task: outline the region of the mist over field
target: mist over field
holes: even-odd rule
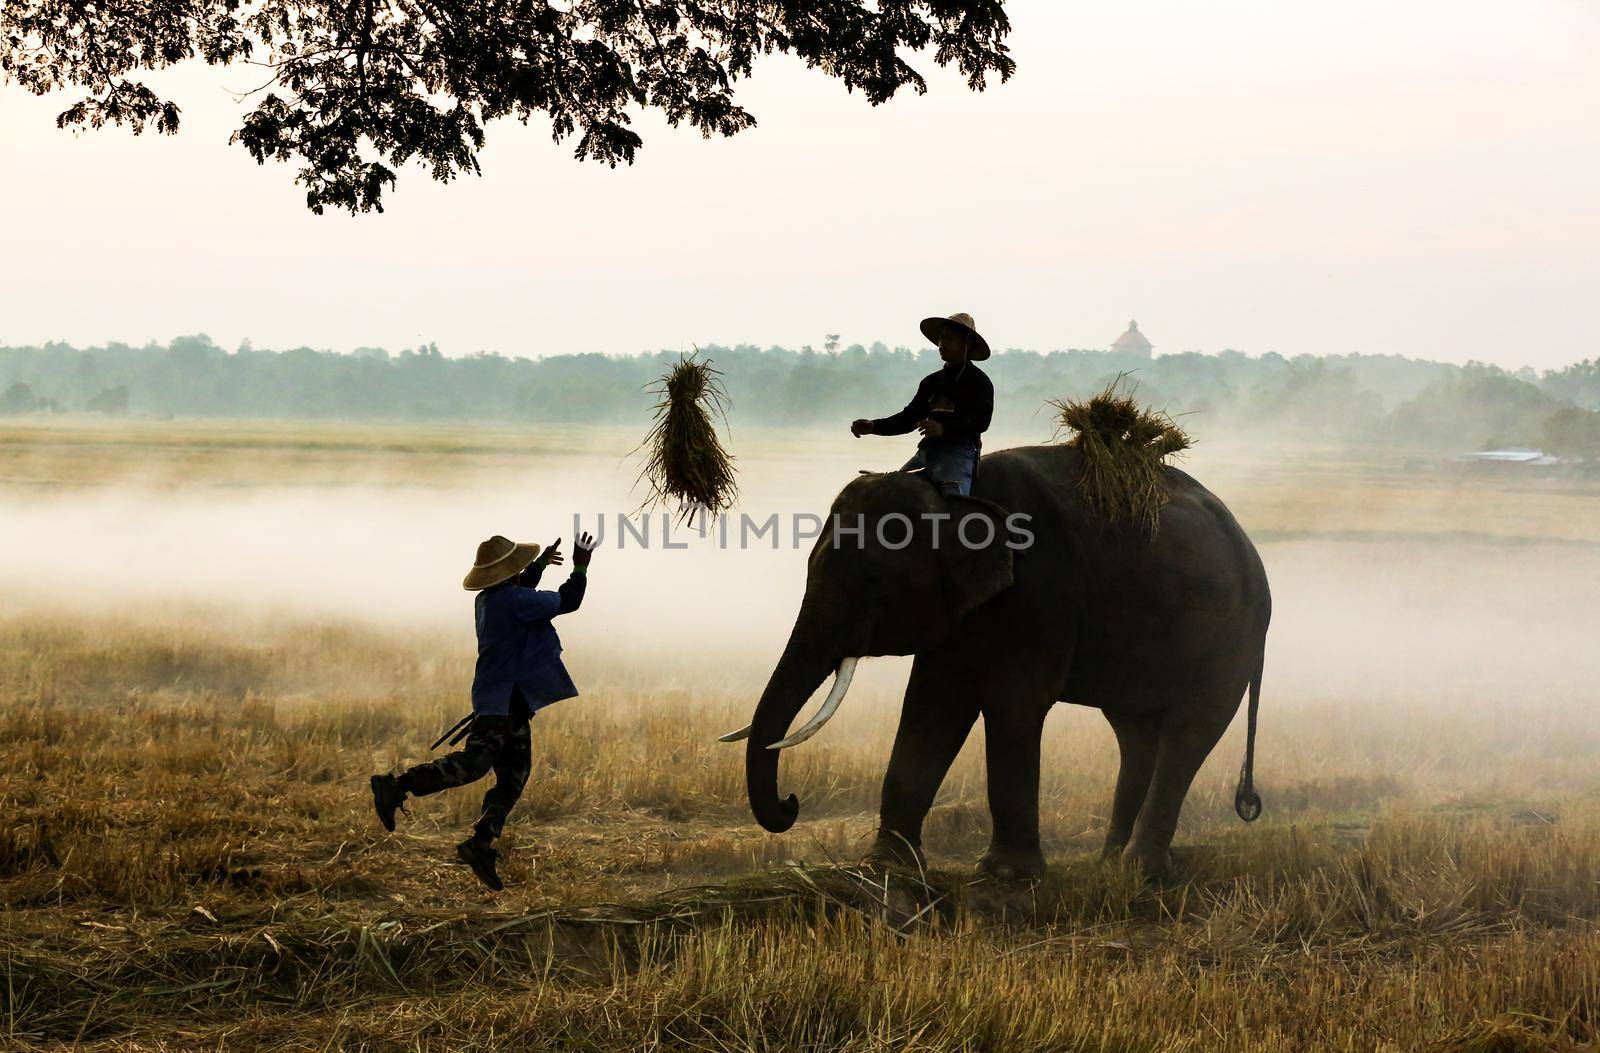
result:
[[[741,2],[112,4],[37,0],[0,4],[0,121],[8,194],[0,304],[0,1052],[207,1050],[726,1053],[1596,1053],[1600,1040],[1600,347],[1595,334],[1600,6],[1567,0],[1380,3]],[[817,550],[818,589],[789,639],[831,501],[861,473],[899,470],[919,444],[933,479],[968,451],[1070,442],[977,469],[973,495],[1070,533],[1005,568],[987,541],[974,553]],[[562,546],[540,587],[564,586],[581,533],[597,538],[591,569],[558,602],[460,585],[487,537]],[[900,476],[852,489],[866,520],[967,508]],[[724,507],[692,524],[647,491]]]
[[[559,626],[581,683],[625,671],[734,684],[754,695],[780,652],[803,589],[811,514],[824,515],[834,493],[861,467],[889,468],[912,446],[908,440],[799,437],[755,429],[737,434],[743,497],[721,535],[714,525],[706,537],[663,507],[641,512],[630,438],[619,431],[580,433],[493,434],[494,452],[439,460],[416,454],[415,470],[332,454],[269,468],[258,451],[218,448],[166,475],[157,458],[131,453],[108,475],[71,487],[12,488],[0,546],[19,555],[5,570],[9,618],[37,610],[159,624],[331,621],[426,639],[447,652],[471,653],[471,597],[458,586],[476,544],[492,532],[570,549],[575,521],[603,538],[583,613]],[[1600,520],[1567,511],[1554,523],[1544,515],[1566,482],[1457,474],[1447,463],[1374,472],[1375,487],[1359,480],[1361,468],[1320,465],[1303,450],[1274,454],[1235,443],[1208,450],[1203,441],[1185,466],[1231,504],[1263,554],[1275,594],[1265,692],[1273,707],[1310,700],[1359,707],[1379,696],[1422,707],[1482,706],[1539,712],[1572,704],[1600,674],[1600,652],[1589,645],[1600,582]],[[886,658],[868,663],[859,696],[892,703],[909,662]],[[1574,497],[1574,509],[1600,509],[1590,493]],[[552,588],[567,571],[559,567],[544,582]],[[451,440],[471,446],[470,431]]]
[[[1566,1053],[1593,1031],[1569,1009],[1590,996],[1599,912],[1594,623],[1600,586],[1600,491],[1582,462],[1534,467],[1465,464],[1438,449],[1246,438],[1188,420],[1199,441],[1181,465],[1226,502],[1260,549],[1274,592],[1255,763],[1265,816],[1246,827],[1233,813],[1245,722],[1242,711],[1193,781],[1174,845],[1181,881],[1159,887],[1097,857],[1118,765],[1115,739],[1099,711],[1057,705],[1045,729],[1039,797],[1046,880],[1010,888],[971,878],[990,833],[983,720],[947,774],[925,826],[926,875],[863,871],[911,660],[866,659],[836,720],[782,758],[778,785],[803,801],[796,828],[773,836],[751,820],[742,748],[715,740],[745,722],[783,646],[804,585],[809,521],[858,470],[897,467],[914,442],[808,429],[734,428],[741,496],[727,545],[648,512],[649,548],[617,528],[641,504],[634,428],[105,419],[75,417],[0,424],[4,612],[0,612],[1,894],[11,906],[0,932],[23,1048],[51,1048],[85,1031],[113,1042],[189,1029],[212,1045],[362,1046],[372,1032],[412,1045],[465,1048],[512,1032],[545,1049],[578,1032],[599,1049],[685,1028],[681,1005],[728,1051],[779,1031],[802,1047],[819,1027],[880,1035],[861,1049],[903,1049],[907,1019],[941,1029],[936,1048],[970,1048],[975,1027],[1001,1034],[988,1048],[1064,1049],[1060,1029],[1116,1030],[1136,1049],[1237,1018],[1237,1035],[1283,1034],[1280,1042],[1224,1048],[1300,1050],[1308,1033],[1398,1035],[1393,1048],[1436,1050],[1440,1034],[1535,1035],[1519,1049]],[[427,745],[467,709],[474,652],[471,596],[459,587],[478,541],[495,532],[572,550],[573,519],[603,537],[582,609],[557,622],[580,693],[533,721],[531,778],[505,832],[504,892],[486,897],[449,852],[479,810],[477,787],[418,800],[394,835],[375,824],[366,780],[437,755]],[[1049,421],[1005,421],[986,449],[1044,440]],[[740,547],[738,515],[776,528]],[[449,1006],[448,1023],[416,1010],[418,991]],[[1360,994],[1327,994],[1333,977],[1355,976]]]

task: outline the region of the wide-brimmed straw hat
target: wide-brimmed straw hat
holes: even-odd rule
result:
[[[990,349],[986,341],[976,330],[972,317],[964,312],[959,312],[947,317],[931,317],[923,319],[920,325],[921,332],[929,341],[937,345],[942,335],[952,328],[959,330],[967,337],[967,347],[968,359],[972,361],[982,361],[990,358]]]
[[[495,535],[478,545],[475,562],[463,581],[463,588],[470,591],[481,590],[510,579],[523,571],[536,559],[541,550],[541,545],[515,543],[500,535]]]

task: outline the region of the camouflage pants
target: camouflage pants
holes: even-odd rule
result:
[[[485,793],[482,811],[475,825],[475,836],[486,840],[499,837],[507,816],[519,798],[531,771],[531,741],[529,720],[522,716],[478,715],[473,721],[463,748],[436,760],[412,767],[401,776],[401,786],[413,795],[424,796],[473,782],[494,771],[497,782]]]

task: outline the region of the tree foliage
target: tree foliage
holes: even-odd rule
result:
[[[1600,412],[1584,409],[1574,406],[1566,406],[1559,409],[1544,420],[1540,429],[1539,444],[1546,452],[1563,457],[1577,457],[1600,461]]]
[[[936,64],[956,67],[975,91],[993,74],[1005,81],[1015,68],[1003,41],[1011,26],[999,0],[500,0],[38,0],[7,0],[0,8],[0,73],[36,94],[77,89],[83,94],[57,117],[60,127],[118,125],[173,134],[180,127],[180,108],[137,77],[193,59],[212,64],[250,63],[261,67],[264,81],[234,137],[256,160],[294,161],[311,209],[378,210],[399,166],[417,159],[440,181],[476,171],[486,123],[505,116],[526,122],[543,113],[556,143],[576,136],[575,155],[613,165],[631,163],[643,140],[632,127],[631,110],[654,109],[673,126],[688,124],[706,136],[733,134],[755,124],[755,117],[735,100],[734,87],[764,54],[791,54],[879,105],[906,87],[925,93],[926,82],[905,56],[931,49]]]
[[[259,417],[602,423],[637,427],[651,413],[650,385],[680,359],[678,350],[625,355],[558,354],[536,359],[485,353],[450,358],[431,343],[395,354],[372,346],[341,354],[305,347],[273,352],[244,345],[231,353],[200,334],[138,348],[117,344],[81,350],[60,344],[0,348],[0,415],[71,411],[120,416]],[[1499,444],[1539,446],[1563,456],[1600,456],[1600,401],[1574,403],[1562,396],[1589,373],[1585,363],[1528,380],[1477,362],[1464,366],[1386,355],[1300,356],[1178,353],[1145,360],[1104,350],[1024,351],[1010,348],[984,365],[996,388],[996,427],[1010,434],[1050,435],[1049,399],[1088,397],[1125,373],[1141,404],[1167,411],[1201,440],[1226,432],[1270,439],[1278,436],[1464,450]],[[854,416],[886,414],[904,405],[921,377],[940,367],[936,350],[878,345],[844,347],[833,353],[772,347],[704,345],[702,349],[723,374],[731,401],[728,417],[736,424],[839,428]]]
[[[1436,383],[1397,410],[1393,423],[1396,432],[1424,441],[1451,442],[1465,446],[1499,447],[1537,444],[1540,425],[1557,407],[1556,401],[1532,383],[1496,367],[1474,362]]]

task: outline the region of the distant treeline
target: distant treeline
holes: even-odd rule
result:
[[[341,354],[307,348],[268,352],[245,345],[230,353],[202,335],[139,347],[117,344],[79,349],[63,344],[0,348],[0,414],[71,412],[148,416],[641,423],[652,400],[646,389],[677,356],[676,350],[633,355],[567,354],[528,360],[489,353],[447,358],[432,344],[394,354],[372,347]],[[1142,401],[1177,414],[1200,414],[1187,422],[1194,432],[1267,430],[1314,438],[1394,441],[1462,447],[1517,443],[1572,456],[1600,457],[1600,361],[1590,360],[1543,374],[1472,364],[1463,366],[1384,355],[1299,356],[1183,353],[1145,359],[1097,350],[997,352],[986,368],[995,383],[997,422],[1048,428],[1047,400],[1093,393],[1126,372]],[[921,376],[938,367],[937,352],[882,345],[841,347],[831,338],[823,350],[710,345],[701,350],[724,375],[734,423],[798,426],[837,425],[854,417],[884,415],[902,406]]]

